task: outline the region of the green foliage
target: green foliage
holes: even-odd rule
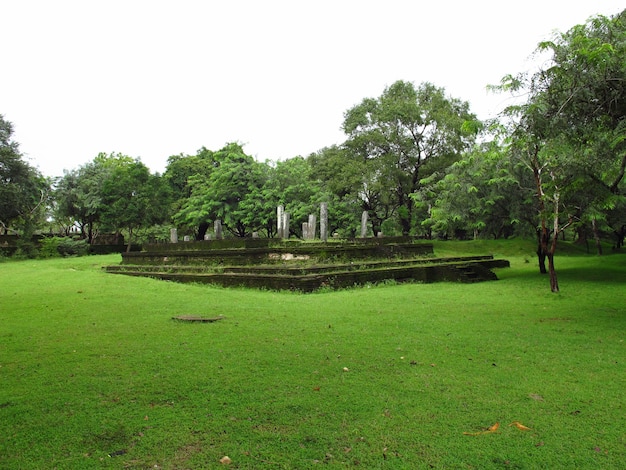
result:
[[[70,237],[62,237],[59,242],[57,248],[58,253],[63,257],[76,256],[84,256],[89,254],[90,246],[86,239],[77,239]]]
[[[38,257],[43,259],[60,257],[79,256],[84,256],[89,254],[89,245],[85,239],[77,239],[70,237],[54,237],[43,237],[39,242]]]
[[[166,170],[163,175],[163,179],[171,189],[173,201],[172,204],[172,213],[174,214],[179,211],[185,202],[191,195],[190,178],[195,177],[196,178],[207,179],[213,170],[219,165],[214,152],[203,147],[197,151],[196,155],[186,155],[182,154],[169,157]]]
[[[12,140],[13,125],[0,114],[0,228],[6,230],[13,225],[22,232],[26,239],[30,239],[38,222],[43,218],[48,200],[50,183],[34,168],[25,161],[19,151],[19,144]],[[30,251],[25,245],[24,250]]]
[[[256,196],[264,184],[266,173],[261,164],[256,162],[252,157],[245,154],[240,144],[230,143],[220,150],[214,153],[215,167],[207,178],[199,174],[189,177],[188,182],[191,193],[190,197],[185,200],[181,208],[173,217],[177,224],[190,228],[197,227],[219,219],[226,230],[239,237],[245,237],[262,225],[262,219],[254,219],[250,221],[250,214],[246,210],[246,199]]]
[[[381,211],[373,204],[364,209],[378,212],[378,219],[386,220],[391,214],[397,216],[404,235],[409,235],[417,229],[414,217],[414,199],[410,196],[420,188],[419,181],[439,168],[443,168],[456,160],[464,150],[471,146],[481,125],[469,111],[469,103],[446,96],[444,90],[426,82],[416,88],[412,83],[399,81],[385,89],[378,99],[367,98],[346,112],[343,129],[348,136],[346,145],[362,164],[361,191],[368,196],[363,198],[383,207]]]
[[[621,194],[626,166],[626,148],[621,137],[626,127],[626,88],[622,85],[626,74],[626,12],[611,18],[599,16],[591,19],[585,24],[573,27],[566,33],[556,34],[553,40],[539,43],[539,51],[549,52],[552,56],[548,66],[530,76],[508,77],[503,80],[500,90],[528,91],[527,103],[508,108],[507,115],[514,118],[511,127],[511,155],[514,161],[527,167],[534,180],[538,216],[539,256],[548,257],[551,289],[555,292],[559,290],[553,260],[559,234],[568,226],[590,221],[595,229],[603,208],[613,203],[613,196]]]
[[[60,255],[59,251],[57,250],[59,245],[63,239],[60,237],[44,237],[40,242],[39,254],[39,258],[50,258],[59,257]]]
[[[165,221],[169,204],[169,196],[168,189],[159,176],[151,175],[148,168],[138,160],[125,159],[121,164],[114,166],[109,176],[102,185],[101,192],[103,205],[102,216],[102,224],[113,232],[125,228],[129,236],[127,242],[129,249],[131,244],[134,230]]]
[[[138,229],[168,220],[171,201],[170,189],[159,175],[152,175],[147,167],[138,160],[118,153],[108,154],[101,153],[91,162],[66,174],[56,183],[55,194],[54,216],[57,223],[62,226],[65,233],[69,234],[72,228],[79,225],[83,237],[91,244],[95,241],[99,230],[119,231],[125,229],[129,235],[128,244],[132,243],[133,233]]]
[[[508,148],[500,143],[499,139],[495,138],[476,147],[447,169],[444,176],[436,172],[429,178],[422,180],[422,190],[413,195],[418,205],[430,205],[429,217],[424,220],[422,224],[437,233],[452,237],[507,237],[512,235],[533,233],[536,221],[533,215],[532,186],[529,191],[520,183],[523,179],[523,175],[509,160]],[[467,230],[474,234],[466,234]]]

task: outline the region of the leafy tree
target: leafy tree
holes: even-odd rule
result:
[[[507,149],[497,138],[478,145],[447,169],[443,178],[439,173],[435,173],[429,178],[422,180],[422,189],[414,195],[418,203],[429,205],[429,217],[422,223],[438,233],[464,238],[467,230],[473,231],[474,239],[482,234],[497,238],[504,237],[527,231],[529,221],[534,228],[534,218],[527,217],[532,204],[527,194],[520,185],[516,169],[511,167]]]
[[[172,211],[174,213],[178,212],[184,203],[191,195],[190,177],[208,178],[211,173],[218,165],[214,152],[203,147],[194,155],[186,155],[182,154],[169,157],[167,167],[163,175],[164,179],[170,187],[174,201]]]
[[[364,191],[372,191],[373,200],[384,201],[389,198],[390,203],[388,212],[396,212],[404,235],[408,235],[415,227],[414,213],[415,205],[411,195],[419,189],[421,179],[429,175],[423,173],[429,163],[437,167],[436,159],[442,160],[438,166],[447,166],[457,159],[463,151],[471,147],[480,125],[469,109],[469,103],[447,97],[444,90],[426,82],[416,89],[412,83],[399,81],[384,90],[378,99],[368,98],[346,112],[342,128],[349,138],[345,145],[360,157],[368,173],[364,181]]]
[[[38,220],[43,216],[48,201],[50,182],[24,160],[20,152],[18,143],[12,140],[13,125],[0,114],[0,225],[6,233],[12,225],[21,229],[24,238],[29,239],[33,232]]]
[[[626,165],[626,93],[626,10],[615,17],[596,16],[584,24],[575,26],[565,33],[556,35],[554,40],[541,43],[538,48],[553,55],[551,65],[538,77],[535,86],[543,91],[545,104],[543,113],[551,120],[553,127],[557,122],[559,131],[570,147],[574,157],[575,171],[582,176],[580,187],[585,188],[586,200],[580,205],[586,208],[581,218],[591,225],[595,238],[599,240],[598,221],[605,220],[606,212],[612,209],[623,200],[624,178]]]
[[[158,175],[152,175],[147,167],[138,160],[130,161],[123,159],[117,159],[101,190],[103,207],[102,214],[102,223],[115,231],[126,229],[129,236],[127,242],[127,251],[130,251],[134,232],[139,228],[149,226],[163,222],[168,216],[169,195],[167,188]]]
[[[310,155],[307,159],[311,168],[311,178],[320,183],[322,192],[329,203],[329,229],[334,232],[338,232],[348,236],[355,236],[361,220],[361,213],[367,210],[373,234],[381,232],[383,222],[391,218],[397,208],[390,191],[387,182],[377,177],[373,168],[375,161],[363,156],[365,152],[356,151],[353,145],[335,146],[327,147]]]
[[[91,244],[95,243],[101,228],[114,231],[129,230],[129,246],[138,228],[146,228],[150,225],[163,222],[170,216],[169,207],[171,202],[170,189],[159,175],[151,175],[148,168],[140,161],[119,153],[106,154],[101,152],[90,162],[73,171],[67,172],[57,182],[54,194],[54,216],[57,222],[66,227],[66,231],[75,226],[79,226],[83,238]]]
[[[110,154],[100,153],[90,162],[72,171],[66,172],[57,182],[54,194],[55,206],[54,214],[58,223],[62,223],[67,227],[79,226],[83,238],[87,239],[90,244],[95,243],[98,233],[98,227],[105,209],[102,190],[105,183],[111,176],[116,167],[133,162],[132,158],[119,154]]]
[[[188,181],[191,189],[191,195],[183,204],[180,210],[174,216],[174,220],[179,224],[190,228],[197,228],[197,238],[203,238],[209,221],[221,220],[225,229],[234,235],[240,237],[245,237],[258,228],[262,224],[258,221],[250,222],[246,209],[246,204],[241,203],[252,194],[257,194],[257,189],[263,186],[265,173],[261,165],[255,161],[252,157],[245,154],[240,144],[230,143],[220,150],[214,153],[216,164],[208,178],[198,175],[190,177]]]
[[[539,269],[545,273],[544,258],[548,258],[551,290],[557,293],[559,289],[553,259],[559,234],[575,221],[590,215],[593,222],[597,219],[592,213],[615,205],[616,197],[621,194],[626,163],[625,115],[626,109],[626,89],[624,85],[626,74],[626,33],[625,12],[610,18],[599,16],[556,36],[554,40],[541,43],[538,50],[552,53],[547,67],[529,76],[505,77],[499,90],[524,91],[529,95],[527,103],[511,107],[507,111],[508,115],[517,117],[512,132],[512,155],[527,166],[533,176],[539,215],[538,242]],[[587,188],[588,196],[582,205],[573,204],[577,188]]]

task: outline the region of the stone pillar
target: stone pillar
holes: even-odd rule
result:
[[[291,213],[285,212],[284,211],[283,216],[283,222],[282,227],[283,233],[282,238],[288,239],[289,237],[290,214]]]
[[[177,229],[175,228],[171,228],[170,233],[170,242],[173,243],[178,243],[178,236]]]
[[[328,239],[328,207],[327,203],[320,203],[320,239],[325,243]]]
[[[368,214],[367,210],[362,212],[361,225],[361,238],[365,238],[367,234]]]
[[[253,232],[252,233],[252,238],[257,239],[255,238],[259,238],[259,232],[255,231]]]
[[[218,219],[214,221],[214,226],[215,238],[218,239],[218,240],[223,238],[223,233],[221,221],[222,220]]]
[[[276,234],[278,238],[283,238],[284,230],[284,206],[280,205],[277,208],[277,232]]]
[[[316,216],[315,214],[311,214],[309,215],[308,224],[308,239],[313,240],[316,238],[316,231],[317,221]]]

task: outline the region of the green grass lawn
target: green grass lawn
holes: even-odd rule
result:
[[[499,281],[475,284],[395,284],[309,294],[220,288],[106,274],[99,267],[120,262],[119,255],[0,263],[0,469],[51,469],[128,468],[193,469],[224,468],[219,459],[230,456],[230,468],[254,469],[359,468],[418,469],[560,468],[623,469],[626,456],[626,254],[597,257],[573,249],[557,251],[556,263],[561,293],[551,294],[547,277],[538,275],[531,242],[490,242],[436,243],[435,254],[493,253],[511,260],[511,268],[498,270]],[[225,316],[216,323],[184,323],[171,320],[173,315]],[[472,435],[486,429],[499,422],[497,432]],[[515,420],[532,429],[524,431],[509,425]]]

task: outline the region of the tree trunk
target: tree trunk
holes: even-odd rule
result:
[[[558,194],[555,198],[555,204],[553,225],[552,234],[552,240],[550,246],[547,251],[548,262],[549,266],[550,286],[553,293],[559,293],[559,287],[556,272],[554,266],[554,255],[556,250],[559,233],[558,206]],[[547,237],[547,230],[546,232],[546,239]]]
[[[129,228],[129,236],[127,245],[126,250],[127,253],[131,251],[132,237],[133,233],[132,228]]]
[[[550,285],[552,293],[559,293],[559,288],[556,271],[554,265],[554,253],[549,253],[547,254],[549,270]]]
[[[375,217],[373,217],[369,220],[371,221],[372,231],[374,237],[377,237],[379,232],[381,231],[382,222],[379,218]]]
[[[604,253],[602,253],[602,249],[597,223],[595,216],[592,220],[592,227],[593,235],[595,240],[597,251],[597,255],[600,256]]]
[[[538,263],[539,269],[541,274],[548,274],[545,263],[547,254],[547,233],[543,230],[537,230],[537,249]]]
[[[204,239],[207,232],[210,226],[208,222],[201,222],[198,226],[198,228],[196,236],[196,240],[200,241]]]

